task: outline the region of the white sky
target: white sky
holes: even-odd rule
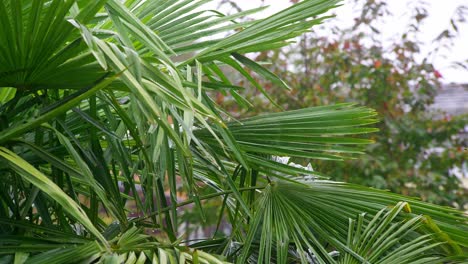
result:
[[[421,29],[420,41],[424,43],[422,46],[422,51],[424,55],[431,51],[434,47],[431,43],[442,31],[450,26],[450,19],[454,14],[457,7],[462,4],[468,6],[468,0],[425,0],[429,16],[425,21]],[[433,60],[436,69],[440,71],[443,76],[443,81],[447,83],[453,82],[458,83],[468,83],[468,72],[460,69],[455,69],[451,66],[455,60],[468,60],[468,24],[459,25],[459,35],[455,41],[455,45],[450,52],[444,51],[438,54]],[[405,28],[409,23],[409,16],[413,6],[418,6],[419,1],[403,0],[388,0],[388,9],[395,16],[382,25],[375,26],[383,32],[382,41],[388,43],[393,36],[397,36],[406,31]],[[337,19],[333,21],[325,21],[324,26],[328,23],[340,26],[346,27],[353,22],[353,1],[349,0],[345,0],[343,6],[333,10],[337,15]],[[263,17],[286,8],[290,4],[290,0],[265,0],[264,3],[271,6],[257,17]],[[234,2],[243,9],[247,9],[257,7],[262,4],[260,0],[238,0]]]

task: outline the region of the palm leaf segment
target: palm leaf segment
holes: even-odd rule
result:
[[[238,17],[262,10],[256,9],[228,16],[212,10],[200,11],[204,1],[33,0],[0,0],[0,170],[3,178],[0,187],[1,252],[6,261],[41,263],[80,261],[144,263],[188,262],[219,263],[219,256],[179,246],[177,207],[193,202],[204,218],[202,200],[216,197],[224,197],[220,221],[225,213],[233,224],[232,235],[223,239],[224,243],[207,243],[192,246],[228,256],[230,260],[260,262],[276,261],[282,263],[288,260],[330,262],[334,260],[325,244],[339,251],[344,261],[353,258],[361,261],[374,256],[347,238],[359,236],[359,232],[347,226],[347,220],[363,212],[376,213],[384,207],[404,200],[410,203],[415,213],[431,216],[434,220],[423,232],[412,231],[412,236],[421,235],[420,242],[431,243],[426,233],[435,233],[434,249],[440,256],[460,254],[460,247],[467,247],[466,219],[457,211],[430,205],[393,194],[341,183],[327,182],[320,173],[279,161],[278,157],[337,160],[355,157],[369,141],[352,135],[375,131],[364,126],[375,123],[375,113],[369,109],[345,105],[313,108],[269,115],[228,123],[218,114],[222,110],[206,95],[211,89],[231,94],[243,107],[250,104],[235,92],[242,88],[232,84],[221,69],[228,66],[243,75],[255,88],[268,95],[247,70],[287,88],[279,78],[242,54],[280,47],[322,20],[312,19],[335,5],[338,1],[306,0],[264,20],[235,22]],[[143,227],[155,228],[164,233],[169,244],[143,234]],[[142,216],[129,220],[125,203],[132,201]],[[178,176],[182,179],[183,189],[190,199],[181,203],[177,200]],[[107,215],[118,224],[106,224],[100,217],[99,208],[105,208]],[[199,195],[200,183],[212,191],[206,196]],[[362,229],[369,221],[360,217],[355,225]],[[99,242],[88,241],[91,236]],[[169,189],[169,198],[163,193]]]
[[[359,215],[356,220],[350,218],[348,233],[347,246],[355,252],[364,257],[365,261],[371,263],[431,263],[448,261],[439,258],[436,251],[432,251],[433,248],[438,246],[445,242],[436,242],[429,234],[421,236],[412,237],[410,233],[427,224],[431,221],[419,215],[399,221],[395,221],[402,211],[411,212],[409,204],[401,202],[394,207],[389,209],[385,208],[378,212],[366,225],[364,213]],[[340,258],[339,263],[362,263],[350,254],[346,254]]]

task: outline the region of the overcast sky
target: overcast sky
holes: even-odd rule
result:
[[[463,4],[468,6],[468,0],[425,0],[429,16],[424,22],[420,36],[420,40],[424,43],[422,52],[425,54],[435,47],[431,43],[437,36],[441,32],[450,25],[450,20],[458,6]],[[459,27],[459,35],[451,52],[443,52],[434,58],[433,62],[436,68],[442,73],[444,82],[448,83],[452,82],[459,83],[468,83],[468,72],[460,69],[455,69],[451,67],[453,61],[458,60],[468,60],[468,25],[465,24]],[[392,37],[399,35],[404,32],[409,20],[409,12],[411,8],[417,5],[418,1],[410,0],[388,0],[388,9],[395,17],[378,27],[383,33],[382,41],[389,43]],[[324,22],[345,27],[351,24],[355,16],[353,14],[353,1],[345,0],[344,5],[332,11],[338,15],[334,21]],[[288,0],[264,0],[269,7],[263,14],[259,14],[260,17],[264,17],[287,7],[291,1]],[[243,9],[247,9],[257,7],[261,4],[261,0],[237,0],[236,3]]]

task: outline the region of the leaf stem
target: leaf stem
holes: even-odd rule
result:
[[[168,206],[156,212],[153,212],[142,217],[136,218],[133,219],[128,222],[133,223],[139,222],[163,212],[169,211],[172,207],[173,206]],[[233,191],[231,190],[226,190],[226,191],[209,194],[208,195],[200,196],[199,200],[205,200],[224,195],[233,193]],[[239,192],[264,189],[267,186],[253,186],[251,187],[238,188]],[[180,203],[176,204],[176,207],[179,207],[193,203],[195,201],[192,199],[188,199]]]

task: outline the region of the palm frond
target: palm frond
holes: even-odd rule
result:
[[[91,53],[87,52],[87,48],[82,41],[78,31],[70,24],[66,22],[70,10],[75,2],[71,0],[63,1],[0,1],[0,31],[2,35],[0,53],[0,87],[14,87],[18,89],[38,89],[63,88],[72,89],[87,86],[103,76],[106,72],[95,61]],[[90,6],[85,6],[78,12],[87,13],[92,18],[95,14]]]
[[[363,153],[364,146],[373,142],[367,139],[353,137],[349,135],[357,135],[376,131],[376,129],[365,126],[377,122],[375,111],[361,107],[355,107],[351,104],[342,104],[323,107],[317,107],[264,115],[226,124],[241,152],[244,153],[249,165],[261,171],[270,171],[273,175],[279,172],[296,174],[306,172],[290,166],[286,166],[267,157],[269,156],[296,157],[314,159],[341,160],[351,158]],[[211,134],[205,128],[194,132],[196,136],[218,151],[218,155],[224,155],[224,153]],[[309,175],[315,173],[309,171]],[[319,172],[314,174],[320,176]]]
[[[460,211],[428,204],[399,195],[363,187],[326,181],[316,181],[305,184],[282,182],[273,182],[264,189],[258,201],[252,222],[249,226],[247,236],[243,242],[243,249],[237,260],[238,263],[243,263],[253,256],[260,262],[271,262],[286,263],[289,258],[297,257],[300,262],[307,263],[314,259],[321,263],[338,263],[331,255],[329,249],[323,246],[325,242],[344,255],[343,263],[368,263],[372,263],[384,255],[388,260],[403,261],[419,258],[427,251],[430,258],[434,258],[443,262],[447,256],[462,256],[461,246],[465,246],[468,229],[466,219]],[[406,252],[406,259],[396,251],[392,253],[394,258],[390,255],[394,245],[406,239],[402,234],[411,231],[408,236],[416,241],[408,242],[420,251],[416,252]],[[372,221],[359,216],[356,226],[354,219],[348,226],[348,220],[363,212],[376,216]],[[394,228],[402,226],[399,238],[392,239],[391,233],[385,233],[390,225]],[[404,207],[408,208],[410,203],[412,210],[405,217],[397,216]],[[426,218],[433,217],[436,223],[440,224],[440,230],[435,230]],[[400,203],[387,213],[385,207],[396,203]],[[357,240],[351,241],[350,235]],[[401,221],[406,221],[403,227]],[[290,250],[295,252],[292,256]],[[440,218],[439,214],[445,217]]]

